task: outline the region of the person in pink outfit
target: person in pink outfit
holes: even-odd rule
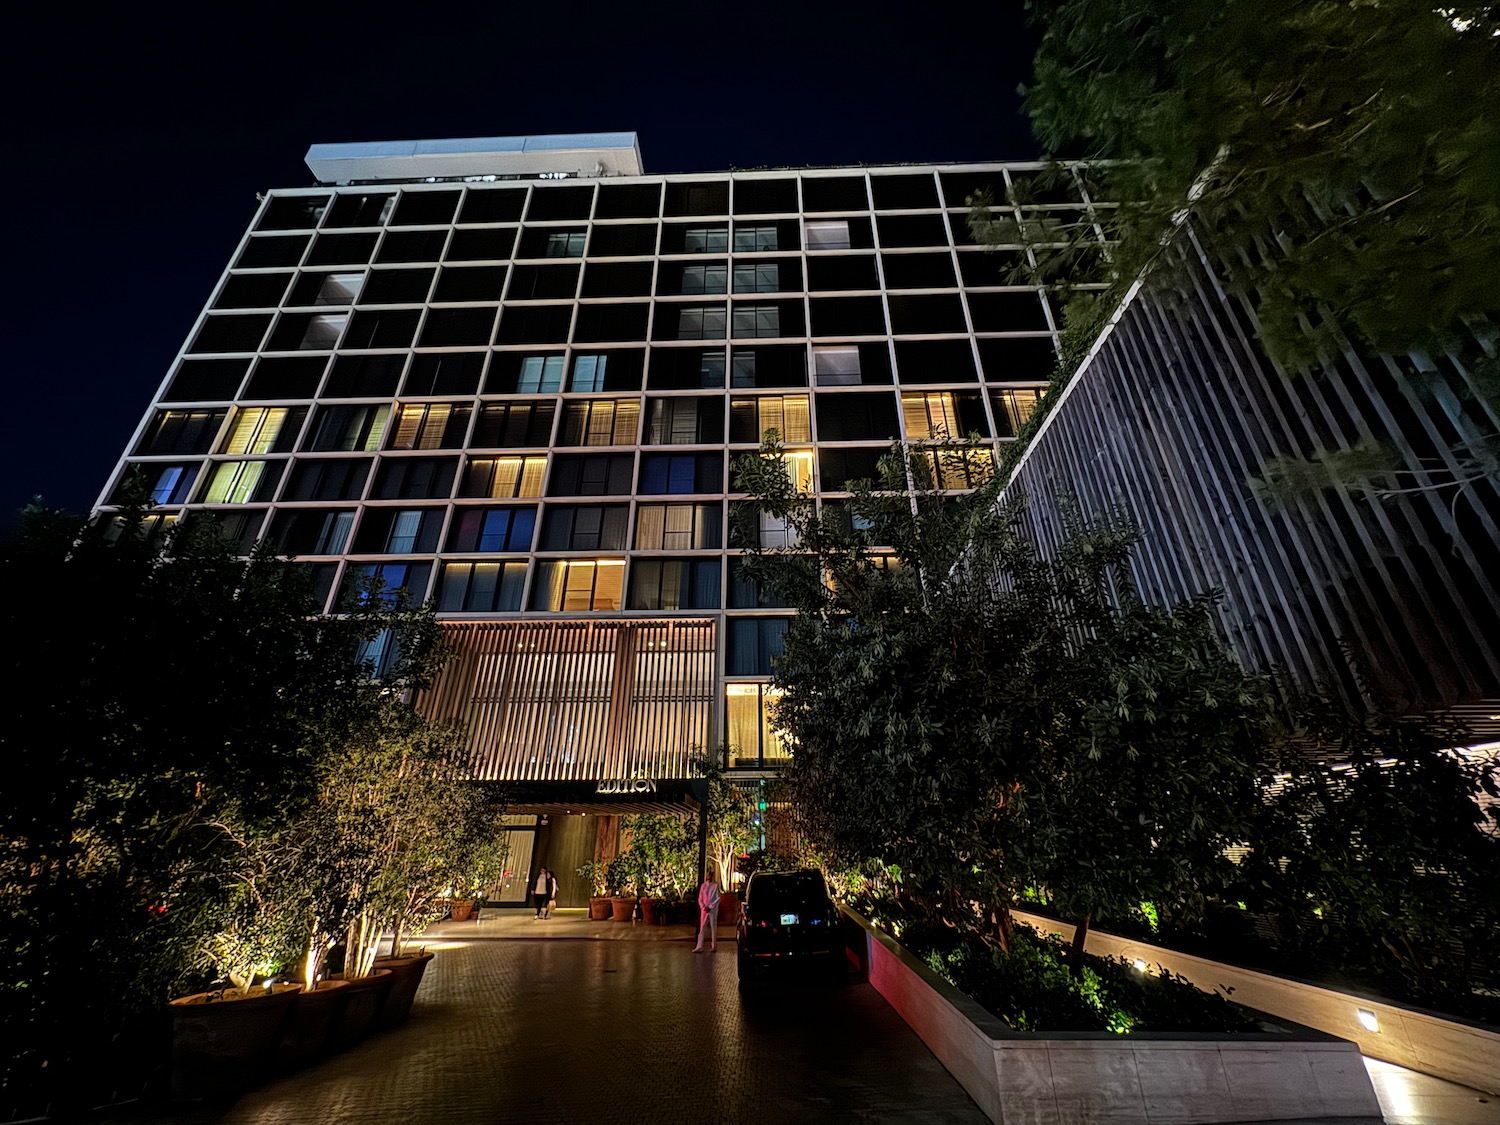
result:
[[[720,890],[716,883],[713,871],[710,867],[698,891],[698,903],[700,911],[700,925],[695,953],[703,952],[705,936],[708,940],[710,952],[716,949],[717,921],[720,898]]]

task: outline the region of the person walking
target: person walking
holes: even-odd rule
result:
[[[556,900],[559,885],[555,873],[548,871],[548,891],[546,904],[543,909],[542,916],[544,920],[550,917],[551,912],[555,911],[557,906]]]
[[[533,889],[533,895],[535,907],[534,921],[544,919],[544,911],[551,896],[553,883],[550,872],[547,868],[541,867]]]
[[[717,925],[720,893],[712,867],[706,873],[698,892],[698,904],[700,912],[700,925],[695,953],[702,952],[705,936],[708,940],[710,952],[716,948]]]

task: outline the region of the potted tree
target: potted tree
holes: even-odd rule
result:
[[[607,891],[611,905],[611,920],[617,922],[631,921],[637,901],[636,890],[639,877],[638,858],[628,851],[617,856],[607,865],[605,879]]]
[[[642,814],[625,818],[622,827],[630,831],[630,855],[635,857],[643,894],[641,901],[643,920],[650,924],[665,924],[673,904],[681,902],[689,889],[696,885],[694,875],[697,847],[691,824],[686,818],[668,814]]]
[[[718,922],[721,927],[736,925],[739,917],[740,901],[736,882],[738,857],[748,853],[760,843],[760,833],[754,820],[755,810],[753,797],[732,782],[718,766],[721,756],[700,758],[696,766],[708,781],[707,834],[707,859],[715,867],[721,891]]]
[[[589,915],[591,921],[604,921],[610,918],[612,909],[606,886],[607,864],[596,859],[585,862],[577,870],[577,875],[590,886]]]

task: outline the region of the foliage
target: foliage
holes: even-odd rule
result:
[[[732,889],[732,876],[736,873],[738,856],[749,854],[761,838],[756,824],[753,798],[728,778],[719,766],[717,757],[703,757],[694,766],[708,781],[707,812],[707,858],[715,870],[720,886],[726,890]]]
[[[605,872],[605,880],[606,892],[612,896],[624,896],[639,895],[641,882],[639,856],[627,851],[618,855],[607,864]]]
[[[1059,939],[1021,926],[1013,933],[1008,952],[932,926],[908,926],[901,931],[902,942],[925,959],[932,969],[1018,1031],[1205,1032],[1254,1032],[1259,1027],[1220,995],[1199,990],[1186,979],[1163,970],[1141,971],[1125,960],[1087,955],[1079,972]]]
[[[604,896],[608,891],[608,875],[609,865],[598,860],[589,860],[577,868],[576,875],[589,886],[591,896],[596,897]]]
[[[698,847],[695,821],[673,814],[635,814],[622,818],[622,830],[629,833],[628,851],[638,892],[642,896],[669,901],[681,900],[698,885],[696,876]]]
[[[900,866],[903,895],[962,929],[981,930],[1027,885],[1042,885],[1059,907],[1081,916],[1151,899],[1164,911],[1190,914],[1233,873],[1222,852],[1244,836],[1264,734],[1268,685],[1240,670],[1217,635],[1206,599],[1166,609],[1142,605],[1130,582],[1128,529],[1076,528],[1053,558],[1042,560],[1017,531],[1014,512],[996,511],[992,486],[963,497],[907,492],[908,467],[899,448],[883,461],[881,487],[854,486],[854,521],[827,517],[795,492],[773,436],[759,455],[736,462],[738,486],[793,530],[794,550],[752,550],[746,569],[798,608],[773,675],[782,695],[776,718],[796,749],[785,778],[804,833],[832,867],[875,860]]]

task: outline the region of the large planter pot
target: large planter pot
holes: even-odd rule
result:
[[[172,1019],[171,1095],[176,1099],[191,1100],[238,1095],[265,1076],[302,985],[283,983],[270,992],[254,988],[243,994],[230,990],[203,993],[172,1000],[168,1006]]]
[[[377,969],[370,976],[348,980],[348,1001],[333,1035],[333,1049],[341,1050],[358,1043],[375,1027],[382,1008],[392,988],[394,975],[389,969]]]
[[[655,925],[662,924],[665,920],[665,915],[667,904],[661,900],[643,896],[640,900],[643,921],[648,925]]]
[[[602,921],[609,920],[612,914],[611,899],[603,896],[592,896],[589,901],[589,917],[591,921]]]
[[[474,917],[476,904],[474,900],[455,900],[450,903],[450,919],[458,922],[467,921]]]
[[[629,922],[633,915],[636,902],[635,898],[621,897],[611,897],[612,920],[616,922]]]
[[[722,892],[720,896],[717,921],[720,928],[737,926],[740,914],[740,898],[737,892]]]
[[[389,992],[376,1020],[377,1029],[385,1029],[397,1026],[407,1020],[427,966],[435,954],[423,952],[415,955],[391,958],[377,958],[374,965],[377,970],[390,970],[392,981]]]
[[[284,1069],[294,1069],[316,1061],[332,1051],[334,1035],[349,1001],[349,982],[338,980],[320,981],[315,990],[303,989],[292,1006],[276,1051],[276,1064]]]
[[[675,925],[689,925],[696,926],[699,920],[700,912],[695,901],[684,900],[672,903],[666,912],[665,923]]]

